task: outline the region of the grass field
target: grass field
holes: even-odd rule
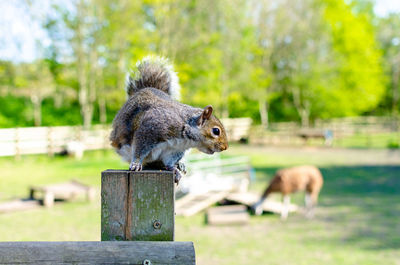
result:
[[[390,148],[394,149],[396,148],[400,148],[400,132],[393,132],[391,133],[367,134],[355,134],[351,136],[336,139],[332,142],[334,147],[355,148]]]
[[[199,214],[189,218],[176,217],[176,241],[193,241],[196,249],[197,263],[201,265],[224,264],[317,264],[400,264],[400,152],[384,150],[310,149],[278,149],[242,146],[234,146],[228,150],[227,155],[249,155],[256,170],[256,178],[250,188],[260,191],[278,168],[305,163],[319,165],[324,176],[325,184],[320,197],[320,205],[313,220],[308,220],[300,214],[292,214],[286,222],[281,222],[278,216],[268,214],[258,217],[252,217],[249,225],[212,227],[204,224],[204,214]],[[89,152],[82,161],[76,161],[70,158],[38,156],[27,156],[18,161],[8,158],[0,158],[0,200],[6,200],[18,197],[26,197],[29,185],[55,183],[74,178],[100,188],[100,171],[110,168],[126,168],[125,164],[111,151]],[[0,215],[0,241],[28,240],[100,240],[100,203],[98,198],[94,203],[78,202],[60,204],[51,209],[41,209],[24,212],[4,214]],[[297,203],[302,203],[302,194],[297,194],[291,199]]]

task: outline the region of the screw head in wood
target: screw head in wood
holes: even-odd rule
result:
[[[159,220],[155,220],[153,224],[153,227],[156,229],[160,229],[162,225],[160,221]]]
[[[146,259],[143,261],[143,265],[151,265],[152,264],[150,260]]]

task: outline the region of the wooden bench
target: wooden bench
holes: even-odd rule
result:
[[[0,213],[7,213],[11,212],[29,210],[36,209],[42,207],[39,201],[35,200],[17,199],[18,200],[14,200],[0,203]]]
[[[301,138],[306,142],[310,139],[323,139],[325,143],[325,145],[331,145],[333,140],[333,132],[330,130],[321,130],[310,129],[306,130],[300,130],[297,135]]]
[[[184,196],[178,199],[176,203],[176,215],[190,216],[195,214],[226,198],[232,192],[243,192],[247,191],[251,176],[253,173],[250,163],[249,157],[244,156],[222,157],[218,154],[211,156],[206,156],[202,154],[189,155],[186,161],[189,169],[188,175],[183,178],[178,189],[183,189],[183,192],[187,192]]]
[[[95,192],[94,188],[83,184],[77,181],[71,181],[67,182],[49,185],[38,186],[34,186],[30,187],[30,199],[36,199],[38,193],[42,195],[40,198],[43,200],[43,205],[47,207],[53,207],[55,199],[59,199],[68,200],[74,199],[80,195],[84,195],[88,201],[94,200]]]
[[[247,207],[243,205],[229,205],[227,206],[223,206],[213,207],[207,210],[206,215],[206,220],[207,224],[214,225],[241,225],[248,224],[250,219],[249,215],[247,211]]]

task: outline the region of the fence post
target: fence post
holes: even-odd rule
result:
[[[173,173],[169,171],[146,171],[136,172],[124,170],[107,170],[102,172],[101,203],[101,241],[120,240],[147,241],[174,241],[174,222],[175,218],[174,199],[174,182]]]
[[[20,143],[19,128],[17,128],[19,127],[15,128],[14,142],[15,146],[15,158],[16,160],[20,160],[21,156]]]
[[[53,132],[53,128],[51,127],[47,127],[47,150],[48,156],[53,157],[54,155],[54,148],[53,137],[54,133]]]

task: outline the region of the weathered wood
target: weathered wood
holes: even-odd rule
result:
[[[163,264],[190,265],[195,264],[195,252],[192,242],[149,242],[138,241],[134,242],[0,242],[0,264],[41,264],[45,265],[60,264],[144,264],[159,265]],[[148,260],[147,264],[144,260]]]
[[[144,171],[138,172],[119,170],[107,170],[102,173],[102,241],[115,240],[168,241],[174,241],[174,182],[173,173],[169,171]]]
[[[255,193],[249,192],[244,192],[242,193],[233,193],[229,194],[226,198],[226,200],[242,204],[249,206],[249,207],[253,205],[260,199],[260,195]],[[263,202],[262,208],[263,206],[263,211],[268,212],[276,213],[280,214],[282,211],[283,207],[283,203],[278,201],[274,201],[270,199],[268,199]],[[298,210],[298,206],[294,204],[289,204],[289,212],[295,212]]]
[[[29,210],[39,208],[41,207],[40,202],[36,200],[14,200],[12,201],[4,202],[0,204],[0,213],[4,213],[18,211]]]
[[[140,172],[131,172],[129,182],[129,197],[130,215],[128,215],[128,222],[130,229],[127,236],[128,240],[164,241],[174,241],[174,223],[175,219],[174,198],[174,180],[173,173],[169,171],[142,171]]]
[[[41,199],[43,199],[43,203],[46,207],[50,207],[54,205],[54,199],[74,199],[80,195],[85,195],[88,200],[94,200],[94,188],[83,184],[74,180],[73,181],[55,184],[50,185],[36,186],[32,186],[30,189],[30,199],[39,199],[35,196],[38,192],[42,195]]]
[[[247,211],[247,207],[243,205],[230,205],[228,206],[220,206],[211,208],[207,210],[206,217],[207,223],[211,225],[241,225],[249,223],[249,215]]]
[[[189,194],[183,197],[177,201],[177,207],[176,214],[184,216],[191,216],[205,209],[219,201],[225,198],[229,193],[229,191],[211,191],[203,194],[193,195]]]
[[[45,207],[49,207],[49,208],[53,206],[54,205],[54,201],[55,197],[53,192],[45,192],[43,200],[43,204]]]
[[[126,240],[125,232],[127,228],[128,200],[128,187],[129,171],[102,171],[101,190],[101,241],[116,240]]]

